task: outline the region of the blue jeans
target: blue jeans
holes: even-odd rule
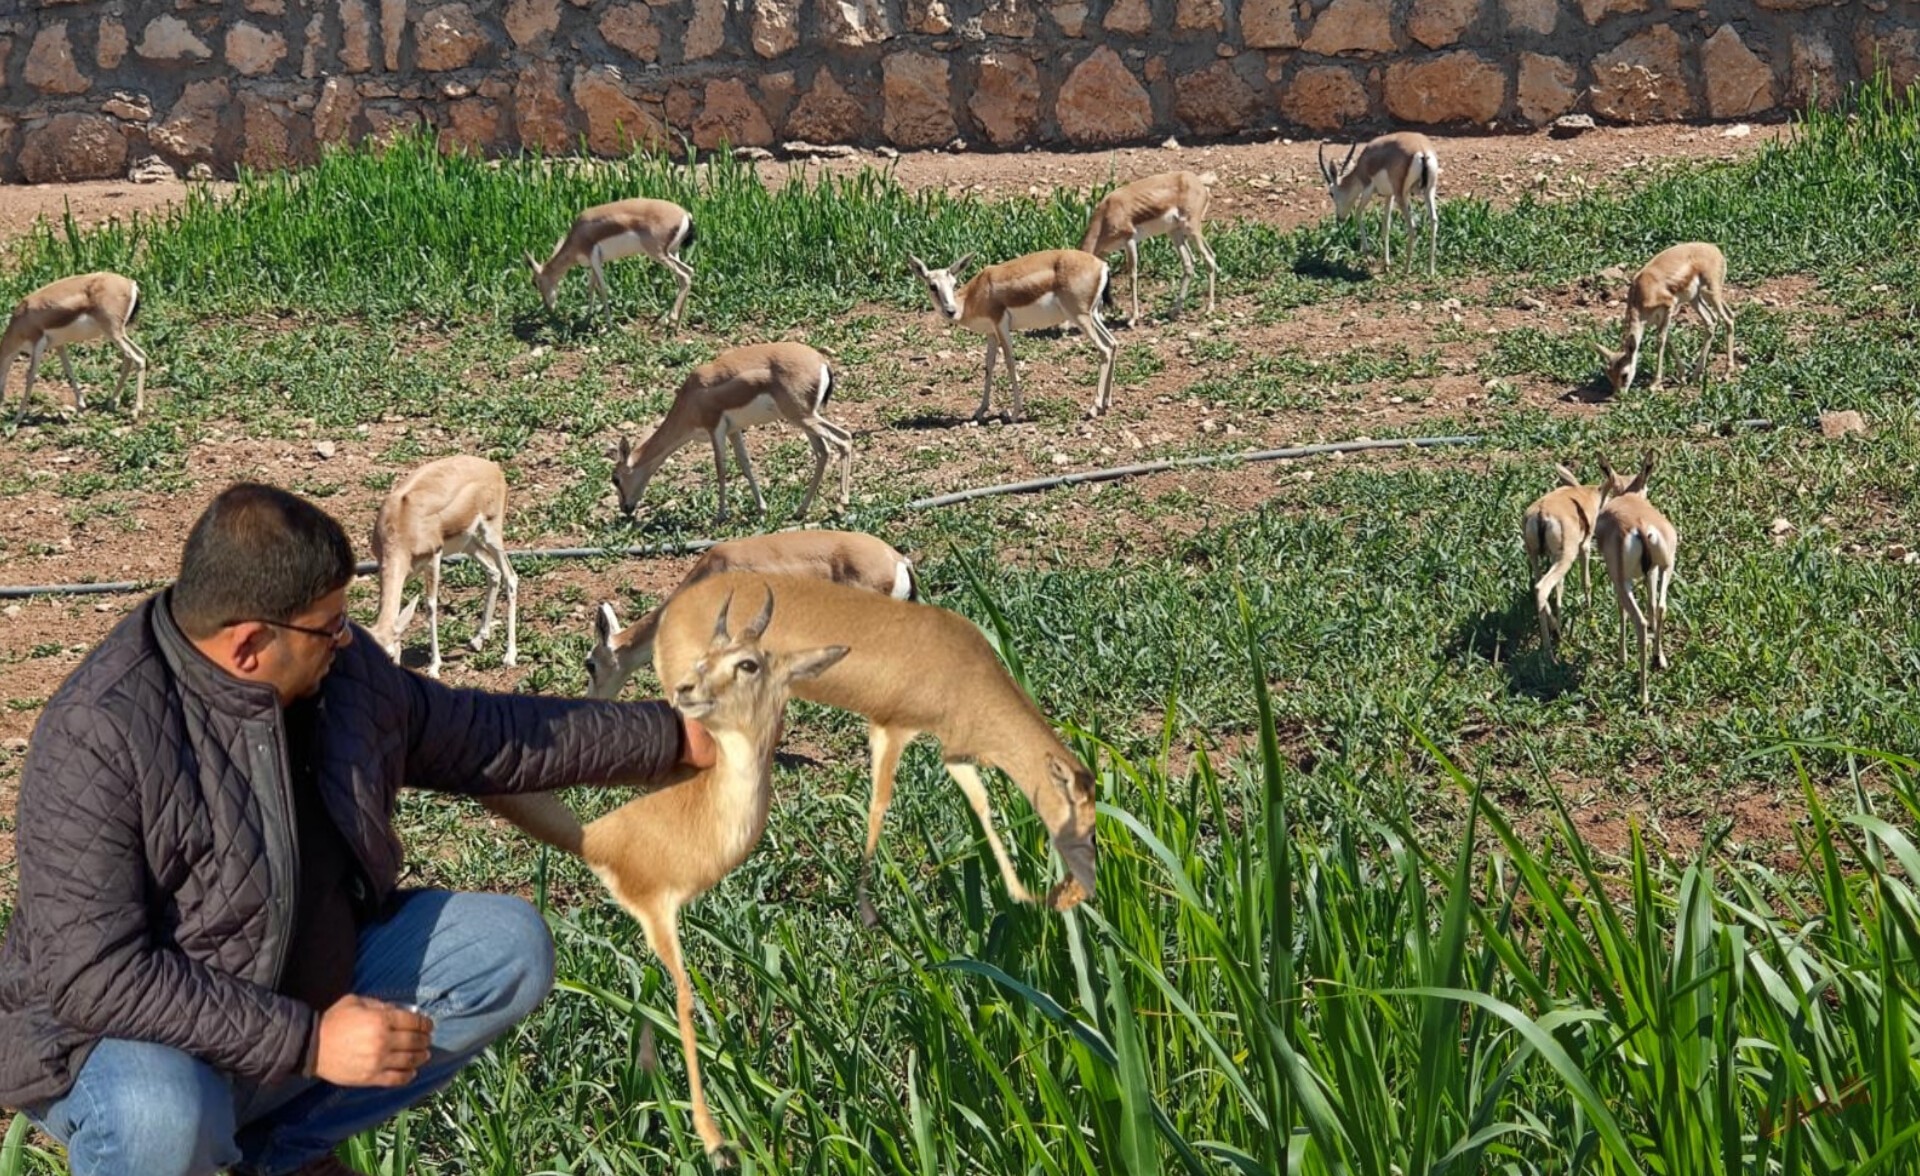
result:
[[[328,1154],[340,1143],[399,1114],[449,1083],[458,1070],[531,1011],[551,989],[555,961],[550,933],[535,908],[512,896],[424,890],[401,893],[398,908],[384,921],[361,929],[352,992],[396,1004],[414,1003],[435,1022],[430,1059],[408,1087],[347,1087],[296,1077],[262,1088],[171,1047],[116,1038],[98,1043],[65,1096],[27,1112],[40,1127],[66,1144],[73,1176],[138,1173],[144,1176],[206,1176],[231,1166],[264,1174],[287,1173]]]

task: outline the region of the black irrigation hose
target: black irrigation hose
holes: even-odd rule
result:
[[[901,510],[929,509],[1001,494],[1024,493],[1089,482],[1102,482],[1194,466],[1302,458],[1326,454],[1401,448],[1425,448],[1474,444],[1482,440],[1480,435],[1366,440],[1179,458],[970,489],[909,502]],[[613,556],[630,557],[694,553],[715,545],[719,541],[710,539],[671,544],[603,548],[585,547],[516,550],[511,553],[516,558],[570,559]],[[0,586],[0,599],[47,596],[127,593],[147,591],[159,582],[123,581],[117,582]],[[1766,429],[1774,426],[1772,420],[1749,419],[1733,422],[1737,429]],[[377,571],[378,564],[365,560],[356,566],[356,574],[367,575]]]

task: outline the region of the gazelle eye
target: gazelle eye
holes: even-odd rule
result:
[[[736,673],[750,675],[759,673],[760,666],[758,662],[752,659],[745,659],[736,664]]]

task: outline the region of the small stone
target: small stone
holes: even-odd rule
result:
[[[1528,311],[1542,311],[1546,309],[1546,304],[1541,300],[1529,295],[1522,295],[1515,299],[1514,305],[1518,309]]]
[[[175,170],[157,155],[148,155],[135,162],[129,170],[127,178],[130,182],[144,184],[175,181],[179,178]]]
[[[1853,410],[1822,413],[1819,418],[1819,425],[1823,436],[1829,439],[1836,439],[1855,434],[1866,435],[1869,430],[1862,414]]]
[[[321,440],[314,443],[314,451],[321,459],[332,459],[336,453],[336,443],[331,440]]]
[[[1769,534],[1778,537],[1783,535],[1795,529],[1793,524],[1787,519],[1783,517],[1775,517],[1768,526]]]
[[[1549,128],[1549,136],[1553,138],[1569,138],[1596,129],[1595,120],[1588,114],[1567,114],[1554,119]]]
[[[4,615],[10,619],[15,618],[21,615],[22,609],[20,605],[16,604],[10,604],[4,608]]]
[[[1065,453],[1056,452],[1051,455],[1051,463],[1055,466],[1065,466],[1071,463],[1071,458]]]
[[[23,737],[12,737],[0,742],[0,749],[12,754],[22,754],[28,749],[29,744],[27,739]]]

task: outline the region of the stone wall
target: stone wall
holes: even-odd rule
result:
[[[320,146],[428,121],[449,141],[496,153],[527,147],[618,152],[630,140],[767,146],[787,140],[926,148],[961,140],[975,147],[1088,146],[1253,132],[1354,133],[1398,125],[1534,125],[1571,111],[1619,121],[1761,117],[1836,91],[1884,62],[1903,86],[1920,74],[1920,3],[1864,0],[970,0],[91,0],[0,0],[0,178],[51,181],[124,175],[130,161],[154,153],[177,167],[281,164],[312,159]]]

